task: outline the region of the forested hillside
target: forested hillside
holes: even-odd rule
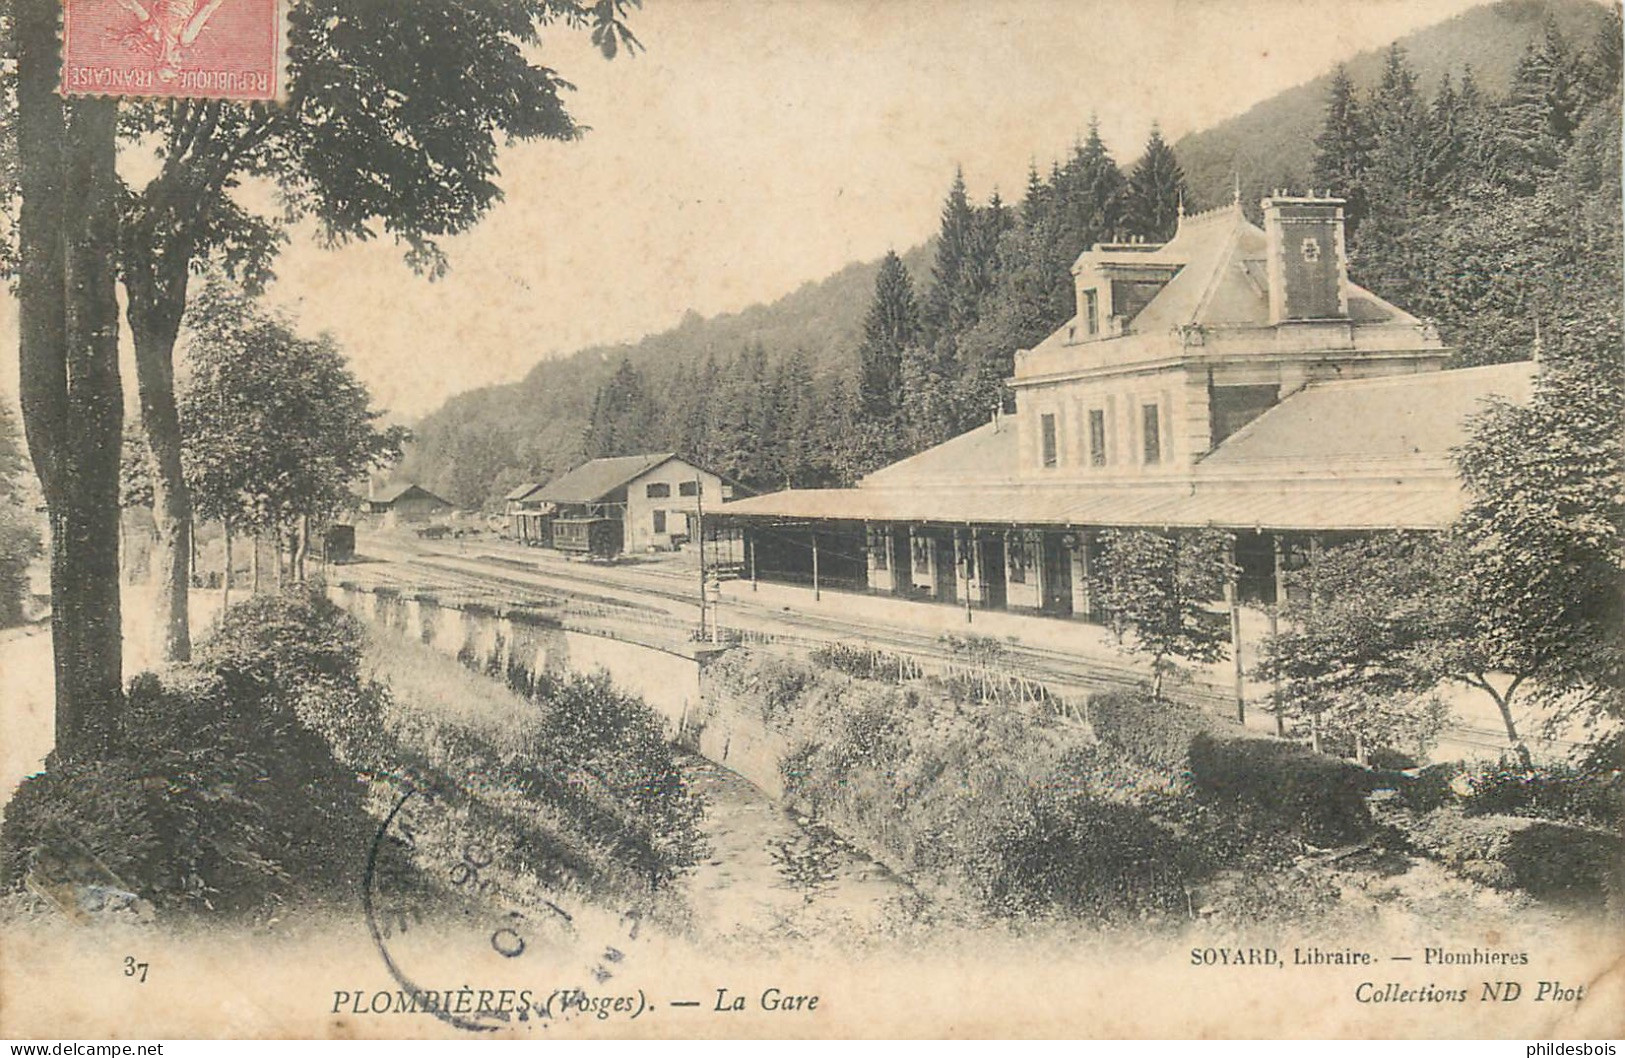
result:
[[[1618,23],[1589,0],[1503,0],[1415,35],[1170,148],[1154,127],[1126,169],[1092,127],[1067,158],[1031,175],[1020,203],[972,202],[955,174],[933,243],[881,262],[855,265],[774,303],[710,320],[693,319],[632,346],[594,349],[540,364],[520,383],[461,394],[422,422],[403,474],[466,506],[490,505],[514,483],[548,478],[587,457],[673,448],[759,489],[837,485],[982,422],[1001,403],[1014,351],[1037,342],[1072,315],[1069,264],[1096,240],[1171,235],[1179,202],[1198,209],[1229,198],[1238,169],[1248,207],[1273,186],[1326,189],[1348,197],[1353,278],[1420,315],[1435,317],[1463,364],[1527,357],[1538,328],[1559,347],[1573,333],[1618,333],[1619,270]]]
[[[1242,184],[1243,199],[1256,216],[1256,202],[1275,187],[1302,187],[1314,158],[1314,138],[1323,122],[1325,98],[1334,77],[1330,70],[1324,76],[1258,104],[1241,115],[1181,138],[1174,146],[1197,200],[1210,206],[1229,197],[1238,174]],[[1567,40],[1590,42],[1608,18],[1606,8],[1592,0],[1501,0],[1469,11],[1399,40],[1423,91],[1432,94],[1445,74],[1457,79],[1469,68],[1482,91],[1497,95],[1506,92],[1519,61],[1530,42],[1542,36],[1549,15]],[[1379,48],[1351,58],[1344,66],[1351,80],[1362,86],[1375,85],[1381,76],[1386,56]]]

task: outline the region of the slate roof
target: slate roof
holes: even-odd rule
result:
[[[1463,501],[1460,486],[1452,479],[1430,475],[1414,481],[1329,482],[1318,488],[1277,481],[1206,481],[1172,480],[1148,484],[1057,483],[989,488],[890,489],[877,488],[789,490],[729,503],[719,513],[726,517],[760,517],[778,520],[841,520],[894,521],[946,525],[1089,527],[1222,527],[1312,531],[1399,528],[1443,528],[1454,519]]]
[[[922,452],[875,471],[863,479],[863,487],[884,487],[895,484],[965,484],[1008,481],[1017,472],[1019,456],[1018,418],[1011,415],[978,427]]]
[[[1227,469],[1250,468],[1277,473],[1289,466],[1325,472],[1337,465],[1366,462],[1448,460],[1452,449],[1466,441],[1468,420],[1494,396],[1526,404],[1537,369],[1530,361],[1370,379],[1314,383],[1287,398],[1235,433],[1201,461],[1198,473]]]
[[[1128,320],[1123,335],[1081,341],[1074,339],[1081,326],[1076,316],[1037,345],[1034,354],[1060,348],[1089,349],[1092,356],[1105,357],[1124,355],[1117,346],[1133,335],[1160,336],[1184,327],[1197,326],[1211,330],[1263,328],[1270,326],[1265,231],[1248,220],[1238,203],[1183,218],[1173,239],[1155,248],[1099,246],[1083,252],[1074,267],[1087,270],[1099,265],[1109,274],[1114,267],[1158,267],[1178,270],[1137,314]],[[1351,281],[1346,286],[1350,321],[1357,325],[1421,326],[1420,320]]]
[[[542,487],[540,483],[532,482],[528,482],[517,486],[504,496],[504,499],[508,501],[517,501],[525,498],[538,489]]]
[[[409,482],[384,487],[368,497],[370,503],[391,505],[412,494],[435,501],[440,504],[449,507],[454,505],[414,483]]]
[[[603,458],[591,460],[554,479],[541,489],[533,498],[541,501],[564,504],[578,504],[598,502],[621,487],[676,457],[676,453],[666,452],[620,457]]]

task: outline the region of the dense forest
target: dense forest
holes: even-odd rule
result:
[[[1215,158],[1246,159],[1244,142],[1219,150],[1210,132],[1190,141],[1204,168],[1200,184],[1186,175],[1179,152],[1153,127],[1135,163],[1120,166],[1092,123],[1066,158],[1030,173],[1020,202],[972,201],[958,172],[943,203],[939,232],[928,246],[809,286],[777,304],[715,321],[694,320],[636,346],[541,363],[522,383],[460,395],[420,424],[404,473],[465,506],[489,505],[514,483],[549,478],[588,457],[674,449],[757,489],[836,485],[979,424],[1001,405],[1014,351],[1037,343],[1072,315],[1071,262],[1094,242],[1132,237],[1161,241],[1173,233],[1179,208],[1213,206]],[[1256,109],[1268,112],[1313,90],[1314,123],[1298,136],[1302,169],[1280,176],[1282,185],[1331,191],[1347,199],[1352,277],[1418,315],[1435,318],[1462,365],[1527,358],[1539,343],[1557,351],[1579,335],[1619,334],[1620,253],[1619,18],[1599,6],[1509,1],[1489,9],[1500,21],[1483,26],[1464,16],[1416,37],[1452,40],[1416,58],[1403,42]],[[1539,13],[1514,61],[1503,57],[1509,18],[1521,25]],[[1440,66],[1441,57],[1484,58],[1488,68]],[[1275,167],[1228,175],[1245,187]],[[1470,46],[1480,36],[1502,48]]]

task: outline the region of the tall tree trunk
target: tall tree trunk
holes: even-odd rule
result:
[[[297,524],[292,564],[293,579],[296,584],[302,585],[306,584],[306,562],[309,552],[310,519],[308,515],[301,515]]]
[[[251,586],[253,594],[259,594],[261,590],[261,559],[262,539],[260,533],[256,533],[251,536],[252,544],[252,559]]]
[[[14,8],[18,71],[19,222],[20,392],[26,437],[47,504],[51,534],[52,631],[57,754],[66,757],[96,755],[108,746],[122,695],[119,567],[119,465],[123,407],[118,365],[115,253],[117,232],[115,156],[116,102],[108,99],[62,100],[57,94],[60,5],[53,0],[18,0]]]
[[[191,235],[182,218],[184,195],[148,195],[157,201],[131,221],[132,231],[126,242],[124,283],[128,297],[127,316],[134,342],[142,421],[149,451],[157,539],[152,558],[156,586],[155,646],[162,660],[183,661],[190,658],[189,593],[192,556],[192,513],[190,496],[183,475],[181,429],[174,389],[174,350],[186,304]],[[168,206],[171,200],[182,201],[180,209]]]
[[[1479,676],[1479,684],[1491,697],[1495,703],[1500,714],[1510,745],[1524,768],[1529,770],[1533,765],[1531,752],[1519,733],[1512,710],[1512,704],[1519,680],[1515,681],[1504,693],[1496,690],[1487,677]]]
[[[233,563],[232,534],[230,520],[227,518],[222,520],[224,555],[221,603],[222,613],[229,607],[232,582]]]

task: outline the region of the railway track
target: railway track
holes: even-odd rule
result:
[[[466,600],[501,608],[528,605],[556,611],[564,625],[584,631],[604,632],[662,647],[687,647],[695,639],[700,621],[691,574],[644,568],[634,572],[580,569],[573,565],[527,561],[481,552],[465,556],[384,546],[385,561],[346,566],[344,578],[366,586],[386,586],[406,594],[424,592],[441,595],[443,603]],[[945,651],[938,635],[802,611],[788,611],[732,597],[725,604],[726,612],[746,619],[721,624],[722,636],[771,648],[805,650],[837,642],[862,646],[924,660],[941,661]],[[1006,668],[1065,697],[1144,686],[1145,673],[1131,661],[1095,655],[1079,656],[1032,644],[1010,644]],[[1178,682],[1169,694],[1228,718],[1233,718],[1232,689],[1196,678]],[[1506,749],[1505,734],[1498,728],[1458,722],[1448,729],[1443,740],[1481,755],[1497,755]],[[1258,703],[1249,703],[1257,717],[1269,716]],[[1561,749],[1578,744],[1557,739],[1553,745]]]
[[[691,643],[699,622],[693,588],[667,572],[638,571],[652,583],[631,586],[548,564],[520,566],[488,555],[461,556],[393,550],[388,565],[368,563],[346,568],[345,580],[408,592],[444,592],[478,602],[514,605],[540,597],[551,600],[564,621],[625,621],[667,631],[666,645]],[[764,645],[808,649],[837,642],[852,643],[934,661],[943,658],[943,646],[937,635],[813,614],[789,612],[730,598],[726,610],[751,618],[737,625],[724,622],[722,635]],[[1133,663],[1096,657],[1080,658],[1040,647],[1013,645],[1008,648],[1010,665],[1028,679],[1071,694],[1127,689],[1141,685],[1146,677]],[[1227,707],[1231,700],[1219,689],[1188,682],[1177,687],[1182,696],[1215,708]],[[606,590],[623,592],[666,604],[658,608],[632,599],[605,594]]]

